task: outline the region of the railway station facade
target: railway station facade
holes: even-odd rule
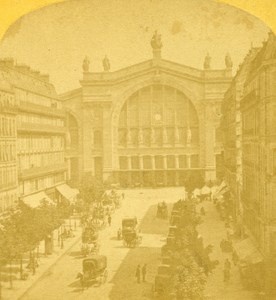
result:
[[[89,60],[87,56],[83,62],[83,77],[80,81],[80,88],[65,93],[61,97],[68,113],[68,124],[70,135],[70,150],[66,152],[72,180],[78,181],[88,173],[106,180],[111,179],[114,183],[118,183],[122,186],[175,186],[184,184],[186,175],[190,172],[201,175],[206,180],[214,180],[217,176],[216,170],[221,161],[221,154],[222,148],[219,130],[220,110],[222,99],[232,80],[232,64],[227,61],[224,69],[214,71],[210,66],[210,56],[206,57],[202,71],[197,69],[166,60],[161,57],[162,44],[152,42],[153,58],[111,73],[108,58],[103,59],[103,72],[91,72],[89,68]]]

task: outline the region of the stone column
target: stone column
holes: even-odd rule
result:
[[[127,147],[131,147],[132,145],[131,137],[131,133],[130,128],[127,128]]]
[[[191,156],[189,153],[187,156],[187,168],[190,169],[191,167]]]
[[[144,181],[143,178],[143,156],[139,156],[139,161],[140,175],[140,182],[142,186]]]
[[[110,111],[111,103],[110,105],[109,103],[104,105],[103,110],[103,127],[104,129],[102,134],[103,136],[103,180],[106,180],[111,176],[112,172],[112,153],[113,153],[112,148],[112,144],[111,123],[111,118]]]
[[[168,172],[167,167],[167,156],[165,155],[163,155],[163,159],[164,173],[164,186],[167,186],[167,170]]]
[[[156,176],[155,171],[155,157],[153,154],[151,157],[152,174],[152,182],[153,186],[156,186],[156,178],[155,174]]]
[[[127,156],[127,176],[128,186],[131,186],[132,184],[131,168],[131,156]]]
[[[132,167],[131,169],[131,156],[127,156],[127,170],[130,171],[131,171]]]
[[[179,184],[179,155],[175,155],[175,170],[176,168],[175,175],[175,183],[177,187]]]
[[[206,108],[205,116],[206,120],[204,128],[205,136],[205,166],[206,170],[205,175],[205,180],[213,180],[216,178],[215,165],[215,154],[214,150],[215,140],[215,127],[213,109],[214,104],[210,103]]]

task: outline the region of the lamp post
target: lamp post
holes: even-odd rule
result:
[[[63,249],[64,248],[63,237],[62,235],[61,237],[61,249]]]

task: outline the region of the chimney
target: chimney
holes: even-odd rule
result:
[[[35,77],[38,77],[40,73],[39,71],[34,70],[30,69],[29,72],[29,74]]]
[[[14,66],[14,60],[11,58],[3,58],[5,59],[1,59],[0,62],[1,65],[4,66],[11,68],[15,67]]]
[[[30,71],[30,67],[26,65],[22,64],[20,65],[16,65],[17,70],[24,73],[29,73]]]

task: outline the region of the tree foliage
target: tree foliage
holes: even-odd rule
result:
[[[83,200],[85,204],[89,205],[93,203],[96,203],[100,201],[104,192],[104,187],[102,181],[95,177],[91,175],[86,175],[82,180],[80,189],[80,193]]]
[[[4,262],[10,261],[14,259],[19,258],[22,254],[35,248],[41,240],[45,239],[47,235],[62,224],[62,219],[61,217],[63,213],[55,206],[44,203],[39,207],[35,209],[28,206],[21,202],[20,202],[17,210],[11,211],[9,217],[2,222],[0,241],[0,255]]]
[[[185,188],[188,193],[189,194],[190,194],[197,188],[202,188],[204,184],[204,179],[201,173],[197,172],[198,173],[193,172],[189,172],[186,177],[185,182]]]
[[[193,300],[198,300],[203,298],[203,293],[206,282],[206,276],[203,270],[196,262],[190,252],[187,249],[182,252],[178,261],[178,266],[176,270],[176,274],[174,280],[175,282],[176,296],[178,300],[186,299]]]

